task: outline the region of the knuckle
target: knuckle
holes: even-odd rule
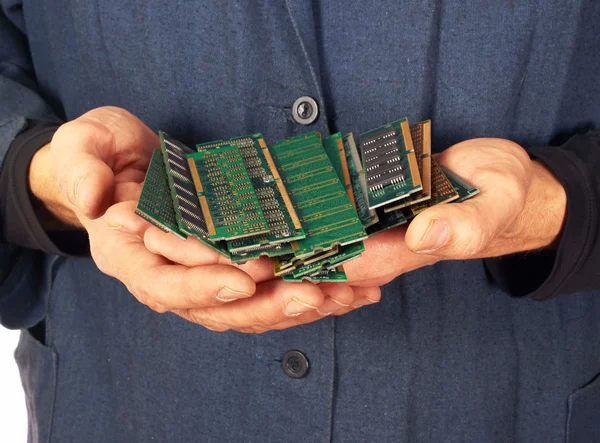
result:
[[[273,324],[273,323],[272,319],[261,310],[254,309],[252,313],[252,317],[254,325],[252,326],[257,327],[267,327]]]
[[[201,296],[199,297],[197,285],[194,284],[192,279],[185,279],[182,281],[181,292],[181,297],[187,305],[195,307],[200,308],[204,307],[208,305]]]
[[[189,309],[185,311],[188,318],[191,322],[201,325],[210,330],[216,332],[225,332],[231,329],[230,327],[226,325],[214,320],[212,315],[208,311],[200,309]]]
[[[191,322],[199,324],[204,326],[211,325],[214,322],[211,322],[209,316],[205,310],[193,309],[186,310],[186,314]]]
[[[144,284],[137,279],[135,279],[129,284],[130,291],[141,303],[153,309],[155,302],[150,296]]]
[[[480,224],[479,228],[471,230],[468,235],[464,247],[464,252],[463,254],[464,258],[473,258],[483,251],[484,251],[489,242],[491,236],[490,235],[486,226]]]
[[[221,333],[226,332],[230,330],[231,329],[227,327],[222,325],[218,325],[212,324],[208,325],[204,324],[203,326],[207,329],[208,329],[214,332]]]
[[[162,314],[168,312],[168,309],[167,309],[163,306],[150,299],[145,304],[147,307],[156,312],[160,314]]]
[[[517,208],[521,211],[525,205],[527,194],[525,183],[514,176],[506,179],[502,185],[503,192],[508,200]]]
[[[112,277],[116,277],[113,274],[113,269],[110,265],[110,261],[105,259],[105,256],[101,247],[100,248],[96,242],[90,242],[90,250],[91,256],[99,270],[103,273]]]
[[[236,328],[237,332],[239,332],[247,334],[255,334],[259,335],[264,333],[268,331],[268,329],[259,327],[242,327],[237,329]]]
[[[381,300],[381,292],[378,287],[377,289],[368,292],[365,297],[366,298],[374,303],[379,303]]]

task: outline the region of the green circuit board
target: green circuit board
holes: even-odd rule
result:
[[[306,234],[306,238],[292,242],[295,257],[303,257],[322,250],[327,250],[337,245],[349,244],[366,238],[366,233],[347,194],[326,153],[319,136],[315,131],[278,142],[270,147],[271,153]]]
[[[209,235],[212,240],[228,240],[261,234],[269,232],[269,226],[263,213],[257,196],[238,147],[234,145],[229,145],[188,154],[188,161],[202,210],[207,224]]]
[[[388,212],[414,205],[414,204],[426,201],[431,198],[431,122],[429,120],[411,125],[410,126],[410,133],[421,178],[422,186],[422,190],[415,193],[397,202],[384,207],[384,211]]]
[[[281,278],[287,282],[301,282],[305,280],[317,283],[334,282],[347,282],[347,276],[342,266],[333,270],[322,270],[313,275],[306,275],[299,277],[295,277],[292,275],[286,275]]]
[[[225,141],[221,140],[197,145],[197,151],[207,150],[229,145],[234,145],[238,147],[242,156],[247,171],[259,201],[261,208],[269,226],[269,232],[249,237],[230,240],[226,243],[232,255],[232,260],[238,260],[257,258],[262,255],[273,257],[292,250],[288,247],[276,247],[275,245],[306,237],[299,219],[279,175],[266,144],[261,134],[254,134],[248,136],[238,137]]]
[[[374,209],[407,197],[416,192],[422,190],[421,180],[418,165],[412,143],[408,122],[405,118],[367,132],[360,135],[360,147],[364,172],[367,184],[367,194],[369,208]]]
[[[407,219],[402,210],[398,210],[390,212],[385,212],[379,208],[379,221],[378,223],[367,228],[367,232],[369,236],[375,235],[401,225],[407,223]]]
[[[154,150],[149,167],[144,180],[142,191],[135,210],[135,213],[165,232],[170,232],[184,240],[188,237],[179,228],[168,184],[168,180],[160,150]]]
[[[356,210],[356,204],[352,188],[352,184],[347,161],[344,149],[342,136],[340,132],[332,134],[325,139],[324,148],[340,180],[344,186],[351,202]]]
[[[187,160],[186,155],[195,151],[161,131],[159,136],[164,165],[175,214],[179,228],[182,232],[195,237],[204,244],[227,258],[230,256],[225,243],[212,241],[209,237],[207,225],[198,199]]]
[[[364,227],[366,228],[378,222],[377,211],[368,207],[366,183],[362,168],[362,162],[356,146],[353,134],[350,133],[343,137],[343,146],[347,162],[355,205],[357,213]]]
[[[431,183],[431,197],[429,200],[418,203],[403,209],[404,215],[408,218],[412,218],[421,212],[430,207],[451,202],[459,198],[459,194],[455,189],[453,184],[449,180],[444,172],[434,158],[431,158],[431,172],[432,176]]]
[[[318,252],[302,258],[298,258],[292,254],[293,255],[283,255],[274,259],[274,267],[275,275],[278,276],[286,275],[292,273],[295,269],[321,261],[338,253],[340,247],[336,245],[332,248],[328,250]]]
[[[364,252],[365,248],[363,241],[349,245],[341,246],[336,254],[322,259],[313,263],[301,266],[292,271],[292,275],[295,277],[300,277],[306,275],[313,275],[324,269],[329,270],[334,269],[358,257]]]
[[[456,202],[461,202],[471,198],[478,194],[480,191],[478,188],[472,185],[447,168],[442,165],[440,166],[450,182],[458,194],[458,199],[457,197]]]
[[[262,257],[279,257],[285,255],[293,255],[293,251],[290,243],[277,243],[279,244],[261,246],[251,249],[231,251],[231,262],[238,264],[242,264],[248,261]]]
[[[405,118],[362,134],[358,146],[352,133],[342,136],[339,132],[323,137],[317,132],[306,133],[267,146],[261,134],[257,134],[200,144],[194,150],[164,133],[159,131],[160,149],[153,153],[135,212],[153,225],[182,239],[192,236],[238,265],[265,256],[274,263],[274,273],[288,281],[339,282],[348,281],[342,265],[359,257],[365,249],[365,238],[398,226],[429,207],[454,201],[461,202],[478,194],[478,189],[438,164],[431,155],[431,121],[426,121],[410,126]]]

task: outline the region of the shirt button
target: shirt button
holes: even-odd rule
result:
[[[296,350],[291,350],[286,353],[283,357],[282,362],[282,367],[287,376],[291,378],[299,379],[304,377],[308,374],[309,370],[309,362],[305,354],[300,351]]]
[[[297,99],[294,103],[292,110],[294,120],[299,124],[305,125],[309,125],[313,123],[317,118],[319,113],[317,102],[312,98],[308,96],[304,96]]]

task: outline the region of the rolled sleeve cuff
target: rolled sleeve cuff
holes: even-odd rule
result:
[[[30,192],[28,180],[28,172],[31,159],[38,150],[50,142],[59,125],[47,123],[30,122],[27,128],[15,138],[6,155],[0,174],[0,219],[2,224],[0,231],[0,241],[10,244],[43,251],[50,254],[65,255],[85,255],[89,249],[85,233],[80,231],[58,232],[49,233],[44,230],[35,208],[35,198]]]
[[[555,251],[537,251],[486,260],[486,267],[499,286],[511,295],[517,297],[524,297],[536,300],[546,300],[558,295],[598,289],[600,285],[600,276],[594,264],[600,251],[598,236],[598,183],[594,175],[597,168],[600,151],[598,144],[598,135],[591,134],[574,136],[562,147],[538,147],[527,150],[531,157],[545,164],[557,177],[566,191],[568,206],[566,218],[558,247]]]

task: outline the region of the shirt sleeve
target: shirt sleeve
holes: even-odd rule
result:
[[[539,251],[496,258],[486,260],[486,267],[498,285],[512,296],[529,298],[537,300],[546,300],[562,294],[569,294],[600,289],[600,222],[599,218],[600,200],[600,131],[596,130],[570,138],[566,143],[558,147],[537,147],[528,150],[532,158],[542,162],[555,174],[565,189],[567,197],[567,214],[558,247],[555,251]]]

